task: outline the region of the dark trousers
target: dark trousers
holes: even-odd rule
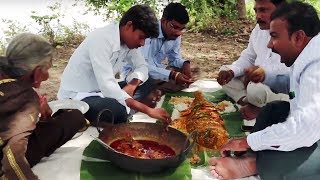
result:
[[[103,123],[107,122],[108,123],[113,122],[117,124],[118,123],[122,123],[127,121],[128,115],[128,114],[125,107],[116,100],[112,98],[102,98],[98,96],[94,96],[92,97],[88,97],[83,99],[82,101],[86,102],[89,106],[90,107],[87,113],[85,113],[85,117],[94,125],[97,125],[98,114],[104,110],[105,110],[101,115],[99,119],[99,122],[101,122],[101,126],[103,126]],[[153,86],[152,82],[148,80],[143,84],[137,88],[134,94],[133,98],[138,101],[142,100],[153,90]],[[126,86],[128,84],[124,81],[120,82],[119,81],[119,86],[122,88]]]
[[[156,90],[161,90],[162,94],[169,93],[177,92],[182,90],[183,89],[187,88],[187,85],[183,85],[175,84],[177,83],[173,80],[165,81],[157,79],[152,79],[150,76],[147,81],[143,84],[137,88],[137,90],[134,95],[134,99],[138,100],[138,101],[142,100],[153,91]],[[173,70],[177,72],[181,72],[183,70],[181,69],[176,67],[170,66],[165,69],[172,70]],[[124,85],[122,84],[123,86],[121,87],[124,87],[125,83]]]
[[[133,98],[138,101],[141,101],[142,100],[152,92],[155,88],[155,83],[149,78],[148,80],[141,85],[137,87],[136,92],[135,90]],[[123,88],[127,85],[126,81],[122,81],[118,83],[121,88]]]
[[[102,98],[98,96],[91,96],[93,97],[88,97],[83,99],[82,101],[86,102],[89,106],[90,107],[88,111],[85,114],[86,119],[88,119],[94,125],[96,125],[98,118],[99,118],[99,122],[105,122],[112,123],[110,122],[118,123],[122,123],[127,121],[128,115],[125,106],[119,103],[116,99],[110,98]],[[103,112],[100,117],[98,117],[99,113],[102,112],[103,111]]]
[[[320,149],[317,143],[316,143],[310,147],[304,147],[288,152],[276,151],[270,150],[258,151],[257,154],[256,164],[258,173],[262,179],[272,180],[283,179],[319,179],[320,175]],[[266,105],[262,110],[257,119],[253,131],[254,132],[264,129],[269,126],[285,121],[288,115],[290,110],[290,106],[288,102],[279,101],[275,101]]]
[[[60,147],[72,138],[81,128],[85,127],[86,123],[85,119],[82,113],[78,110],[62,111],[61,110],[53,115],[53,118],[44,122],[38,122],[36,128],[30,136],[28,140],[27,150],[25,155],[31,167],[37,164],[43,157],[51,155],[56,149]]]

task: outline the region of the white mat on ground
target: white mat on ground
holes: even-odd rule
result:
[[[90,135],[98,136],[98,131],[93,127],[91,127],[79,137],[75,139],[69,141],[61,147],[54,152],[50,157],[43,158],[40,163],[39,163],[31,169],[38,175],[40,179],[47,180],[80,180],[80,168],[81,164],[82,154],[84,150],[93,139]],[[201,90],[206,92],[215,91],[221,88],[216,81],[208,80],[198,80],[187,89],[187,91]],[[211,180],[216,179],[209,173],[208,168],[204,167],[202,168],[192,169],[192,180]],[[133,117],[132,122],[155,122],[155,120],[142,113],[136,113]],[[251,176],[253,177],[243,178],[249,180],[256,180],[259,178]],[[158,104],[160,105],[163,101],[164,97],[163,96],[161,100]]]

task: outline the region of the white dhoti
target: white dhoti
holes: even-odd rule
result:
[[[251,104],[258,107],[262,107],[266,105],[266,104],[270,102],[279,100],[282,101],[289,101],[289,97],[287,94],[279,93],[275,93],[266,85],[261,83],[257,83],[249,82],[249,84],[245,88],[243,81],[244,83],[244,78],[243,76],[239,78],[234,78],[227,84],[223,86],[222,87],[226,94],[230,97],[235,101],[238,102],[242,97],[246,97],[242,100]]]

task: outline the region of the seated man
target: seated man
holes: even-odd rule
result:
[[[0,179],[24,179],[33,180],[39,178],[32,172],[31,167],[38,163],[42,157],[51,155],[57,149],[74,136],[81,128],[85,127],[86,123],[84,116],[79,110],[61,111],[55,114],[51,117],[52,112],[44,98],[40,100],[33,88],[38,88],[42,81],[47,80],[49,76],[48,71],[52,64],[53,48],[46,40],[39,36],[29,33],[25,33],[15,37],[9,44],[6,50],[6,56],[0,59],[0,133],[0,141],[1,151],[0,156],[1,160],[0,169]]]
[[[72,99],[81,100],[87,103],[90,107],[85,116],[90,122],[95,122],[99,114],[102,110],[107,109],[113,113],[104,113],[101,117],[105,121],[112,121],[114,116],[114,123],[126,122],[131,108],[138,111],[145,113],[151,117],[166,121],[170,119],[170,115],[163,109],[159,108],[153,109],[137,101],[132,98],[138,86],[147,80],[148,76],[148,70],[145,61],[140,53],[135,48],[143,46],[147,37],[158,37],[158,24],[154,13],[150,7],[143,5],[136,5],[131,8],[124,14],[119,23],[115,22],[104,27],[91,32],[85,40],[80,44],[71,57],[62,75],[60,88],[58,94],[58,99]],[[125,87],[121,88],[117,81],[116,76],[127,62],[134,67],[133,72],[125,79],[128,83]]]
[[[289,72],[289,68],[280,63],[280,56],[267,48],[267,44],[270,38],[269,31],[271,13],[275,10],[276,6],[286,1],[284,0],[255,0],[255,5],[256,19],[258,24],[253,30],[250,36],[248,47],[244,50],[242,52],[238,60],[229,65],[221,67],[217,80],[222,86],[227,95],[228,95],[238,103],[243,106],[240,110],[243,118],[250,120],[256,117],[261,107],[262,107],[267,103],[276,100],[281,100],[288,101],[288,96],[281,91],[286,88],[279,85],[272,86],[267,80],[263,80],[262,83],[257,83],[249,82],[254,80],[254,75],[265,72],[271,76],[284,76]]]
[[[320,125],[319,121],[320,113],[320,95],[319,91],[320,87],[320,53],[319,49],[320,39],[320,21],[317,12],[311,5],[300,2],[295,2],[288,4],[286,3],[279,6],[273,13],[271,17],[270,32],[271,38],[268,47],[281,56],[281,62],[291,68],[290,77],[290,81],[276,81],[281,79],[274,80],[274,83],[281,83],[285,85],[290,85],[291,98],[290,103],[282,101],[277,101],[267,104],[262,110],[257,119],[257,122],[254,127],[254,133],[252,133],[245,138],[231,140],[223,146],[220,151],[223,157],[219,158],[213,158],[209,160],[211,172],[220,179],[236,179],[257,174],[263,179],[319,179],[320,175],[320,148],[318,145],[320,138]],[[227,157],[230,151],[246,151],[250,149],[253,150],[240,157]]]
[[[184,6],[179,3],[169,3],[164,9],[162,17],[159,23],[159,36],[154,38],[147,38],[143,47],[139,48],[147,61],[149,70],[149,78],[147,82],[149,88],[140,95],[144,97],[149,94],[151,97],[158,96],[157,98],[162,94],[166,92],[173,92],[178,91],[186,87],[193,82],[190,68],[190,61],[186,61],[182,58],[180,50],[181,40],[181,35],[185,32],[186,25],[189,21],[189,16]],[[129,74],[133,66],[127,65],[124,70],[124,74]],[[164,63],[167,57],[168,63]],[[156,91],[157,89],[161,91]]]

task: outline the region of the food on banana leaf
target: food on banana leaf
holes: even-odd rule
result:
[[[224,122],[217,109],[215,104],[212,103],[205,100],[201,92],[196,91],[198,92],[194,92],[195,99],[194,99],[189,108],[179,113],[181,117],[174,121],[171,126],[185,133],[190,133],[193,131],[197,131],[198,133],[197,143],[202,146],[207,148],[214,149],[219,149],[223,144],[227,142],[228,138],[228,134],[224,126]]]

